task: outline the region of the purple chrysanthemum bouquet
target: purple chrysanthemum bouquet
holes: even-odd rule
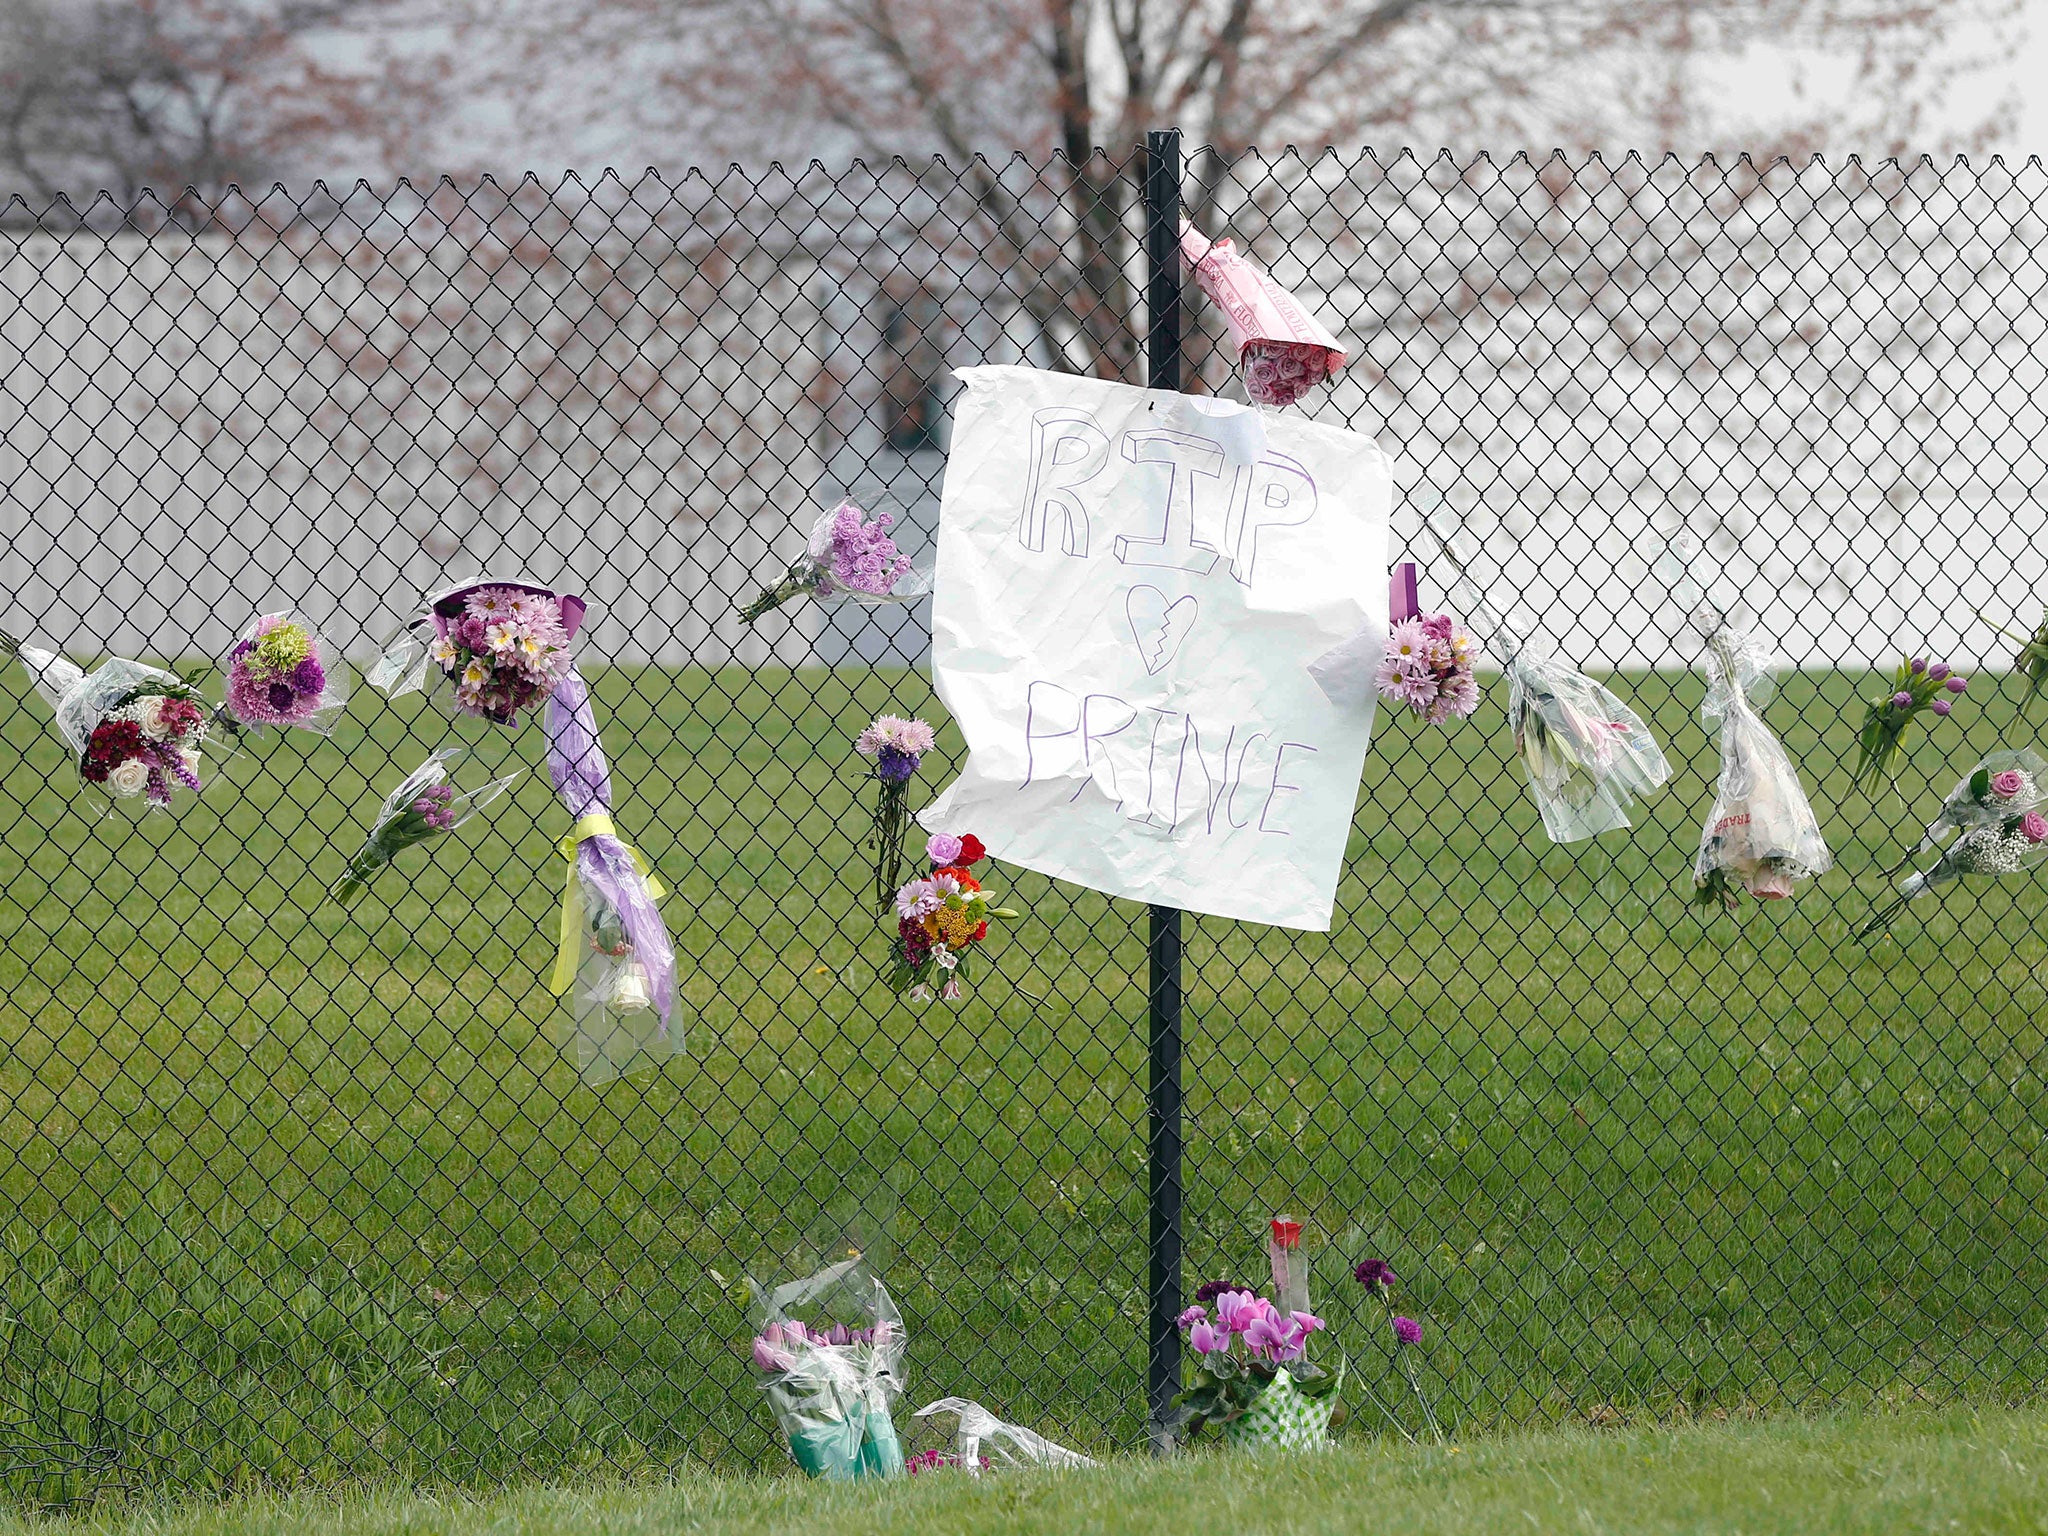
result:
[[[478,811],[506,792],[524,770],[516,770],[473,791],[457,791],[450,779],[450,765],[465,750],[460,747],[438,748],[383,801],[363,847],[352,857],[342,877],[330,889],[330,895],[345,905],[357,900],[375,874],[405,850],[452,832]]]
[[[1920,854],[1947,841],[1939,860],[1928,869],[1907,874],[1890,901],[1872,913],[1854,936],[1864,942],[1878,935],[1911,900],[1966,875],[2000,875],[2022,872],[2048,855],[2048,764],[2032,751],[2003,750],[1988,755],[1951,793],[1914,852]]]
[[[1913,718],[1925,709],[1945,718],[1951,711],[1955,697],[1964,693],[1968,682],[1945,663],[1932,663],[1916,656],[1900,664],[1885,694],[1868,702],[1859,735],[1858,755],[1852,773],[1852,785],[1871,795],[1894,780],[1901,741]]]
[[[886,511],[871,518],[849,500],[815,522],[805,550],[779,582],[760,591],[752,600],[740,606],[740,619],[750,625],[769,612],[800,597],[824,600],[844,599],[871,605],[909,602],[931,591],[930,573],[916,569],[888,534],[894,520]]]
[[[876,718],[855,740],[856,752],[873,762],[872,774],[878,787],[870,838],[876,851],[875,890],[878,910],[886,911],[902,881],[904,839],[911,822],[908,791],[924,754],[935,748],[934,728],[922,721],[885,714]]]
[[[515,727],[528,711],[540,707],[568,674],[573,662],[572,644],[588,609],[583,599],[523,580],[469,580],[427,596],[424,612],[391,637],[364,679],[392,698],[420,689],[454,713]],[[446,681],[446,688],[428,686],[435,680]]]
[[[230,654],[226,666],[225,712],[243,727],[296,727],[327,735],[346,706],[348,694],[346,669],[337,651],[303,615],[295,611],[262,615],[246,630]]]
[[[578,1066],[586,1083],[598,1084],[673,1056],[681,1045],[681,1030],[672,1028],[676,968],[672,942],[656,904],[662,888],[640,855],[619,837],[611,819],[611,782],[585,681],[573,667],[550,697],[544,718],[549,776],[573,822],[560,847],[570,863],[552,991],[569,995]]]

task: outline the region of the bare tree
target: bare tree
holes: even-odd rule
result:
[[[383,170],[404,159],[409,136],[430,112],[441,61],[425,56],[407,60],[373,48],[357,68],[339,68],[322,57],[339,30],[384,12],[387,0],[0,0],[0,191],[16,191],[46,202],[63,193],[75,199],[105,190],[131,208],[151,190],[168,206],[195,188],[205,199],[233,182],[249,189],[276,176],[337,169]]]

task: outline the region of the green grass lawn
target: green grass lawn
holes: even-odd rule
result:
[[[201,1486],[398,1476],[455,1481],[757,1461],[778,1454],[743,1358],[743,1274],[764,1278],[856,1197],[893,1208],[889,1280],[911,1328],[912,1400],[959,1392],[1091,1450],[1133,1445],[1142,1427],[1144,912],[999,866],[1029,918],[997,935],[971,998],[955,1010],[898,1007],[876,978],[887,942],[865,902],[856,729],[883,706],[941,716],[916,674],[599,673],[621,825],[670,883],[691,1054],[660,1072],[586,1089],[562,1054],[548,970],[566,822],[541,775],[438,849],[411,852],[349,911],[322,900],[375,803],[445,727],[362,689],[334,738],[257,742],[177,819],[88,821],[44,708],[9,668],[1,689],[0,970],[0,1472],[27,1498],[57,1498],[100,1481]],[[1983,749],[2037,738],[1986,676],[1936,740],[1916,728],[1899,799],[1852,800],[1844,761],[1867,676],[1793,676],[1767,714],[1802,763],[1840,867],[1794,904],[1702,920],[1684,899],[1716,762],[1690,675],[1624,678],[1677,768],[1630,836],[1552,848],[1504,751],[1498,680],[1474,722],[1454,733],[1385,720],[1369,760],[1333,934],[1302,935],[1207,919],[1188,924],[1189,1275],[1258,1274],[1262,1217],[1289,1208],[1326,1236],[1320,1293],[1345,1322],[1337,1272],[1357,1252],[1389,1257],[1429,1335],[1431,1386],[1464,1433],[1604,1409],[1651,1416],[1883,1393],[2026,1392],[2048,1379],[2048,1214],[2041,1163],[2048,896],[2038,875],[1951,891],[1868,953],[1844,942],[1917,824]],[[540,732],[478,736],[477,772],[540,756]]]
[[[1791,1536],[1963,1531],[1975,1536],[2037,1536],[2048,1531],[2048,1413],[2035,1409],[1903,1413],[1619,1430],[1551,1429],[1437,1447],[1353,1443],[1328,1453],[1262,1459],[1204,1451],[1163,1464],[1125,1458],[1095,1471],[989,1473],[978,1481],[950,1471],[879,1485],[810,1484],[795,1476],[722,1476],[695,1471],[671,1482],[523,1489],[476,1498],[409,1491],[250,1497],[221,1506],[129,1506],[69,1520],[0,1520],[0,1536],[674,1536],[761,1536],[800,1529],[809,1536],[1077,1536],[1182,1536],[1195,1531],[1267,1536],[1394,1530],[1440,1536],[1499,1536],[1513,1532]]]

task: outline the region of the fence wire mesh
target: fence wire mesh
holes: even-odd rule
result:
[[[907,1318],[912,1400],[956,1393],[1089,1449],[1142,1440],[1146,1290],[1144,909],[1007,868],[999,876],[1026,908],[959,1007],[907,1008],[882,986],[855,732],[885,708],[941,725],[921,783],[943,784],[964,752],[928,682],[928,611],[783,609],[747,631],[733,613],[842,495],[932,538],[956,367],[1009,361],[1143,382],[1142,151],[1091,157],[340,190],[4,210],[0,227],[0,629],[71,653],[218,661],[251,616],[293,605],[333,622],[359,663],[447,576],[516,570],[592,600],[580,651],[612,760],[619,822],[670,885],[688,1057],[597,1089],[564,1056],[547,973],[565,827],[542,774],[345,910],[324,899],[378,798],[452,728],[434,711],[361,690],[334,735],[255,742],[176,818],[97,820],[19,667],[0,690],[0,1472],[14,1497],[394,1475],[463,1481],[776,1455],[746,1357],[745,1290],[859,1226]],[[2048,177],[2039,166],[1201,153],[1188,158],[1187,209],[1318,303],[1356,350],[1311,414],[1374,435],[1400,459],[1398,525],[1431,606],[1456,605],[1419,513],[1445,506],[1473,539],[1490,598],[1579,665],[1613,673],[1676,769],[1628,834],[1550,847],[1505,740],[1502,686],[1455,732],[1384,716],[1368,761],[1330,935],[1186,920],[1188,1281],[1257,1271],[1263,1218],[1290,1209],[1323,1236],[1317,1299],[1362,1336],[1344,1263],[1384,1256],[1430,1331],[1429,1385],[1458,1424],[1750,1411],[1846,1395],[2032,1391],[2044,1377],[2042,893],[2037,877],[1955,890],[1871,948],[1847,942],[1944,792],[1986,749],[2034,742],[2006,632],[2033,629],[2044,584]],[[1768,709],[1819,808],[1838,867],[1793,904],[1702,918],[1686,902],[1719,757],[1699,722],[1698,656],[1653,567],[1678,531],[1795,666]],[[1895,795],[1854,796],[1846,767],[1874,672],[1910,651],[1986,667],[1951,720],[1916,735]],[[1215,316],[1189,293],[1188,387],[1236,394]],[[539,762],[538,736],[456,727],[485,775]]]

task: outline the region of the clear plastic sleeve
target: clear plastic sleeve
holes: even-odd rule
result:
[[[1721,761],[1716,798],[1706,821],[1695,867],[1695,887],[1701,901],[1735,907],[1743,891],[1761,901],[1794,896],[1798,884],[1830,869],[1832,858],[1792,760],[1751,705],[1771,676],[1771,658],[1746,634],[1723,626],[1709,640],[1709,659],[1712,673],[1701,713],[1710,728],[1719,727]]]
[[[915,1410],[914,1419],[944,1414],[957,1416],[953,1461],[971,1475],[978,1475],[984,1466],[1028,1466],[1090,1469],[1099,1465],[1091,1458],[1053,1442],[1026,1428],[1002,1420],[976,1402],[949,1396]]]
[[[904,1471],[904,1460],[893,1422],[892,1407],[906,1387],[903,1369],[906,1342],[901,1318],[884,1285],[857,1255],[756,1296],[752,1357],[773,1415],[794,1460],[809,1476],[838,1480],[896,1476]]]
[[[1905,875],[1891,898],[1873,912],[1855,934],[1860,942],[1878,935],[1908,902],[1967,875],[2004,875],[2025,872],[2048,858],[2048,763],[2030,750],[2001,749],[1986,756],[1952,791],[1914,852],[1914,857],[1939,844],[1941,857],[1928,867]]]
[[[570,863],[553,989],[568,996],[572,1049],[583,1080],[594,1085],[669,1059],[682,1048],[682,1030],[674,1027],[675,961],[672,943],[656,905],[661,888],[637,853],[618,837],[610,818],[611,784],[586,684],[573,668],[550,697],[544,720],[550,778],[572,819],[572,830],[561,846]]]
[[[287,727],[329,734],[346,707],[349,694],[348,671],[339,649],[302,612],[293,610],[260,616],[244,630],[224,665],[226,714],[244,728]]]
[[[1548,835],[1557,843],[1568,843],[1630,826],[1628,813],[1635,799],[1662,785],[1669,778],[1669,763],[1641,719],[1608,689],[1557,658],[1522,649],[1506,663],[1510,686],[1508,717],[1516,750],[1523,762]]]

